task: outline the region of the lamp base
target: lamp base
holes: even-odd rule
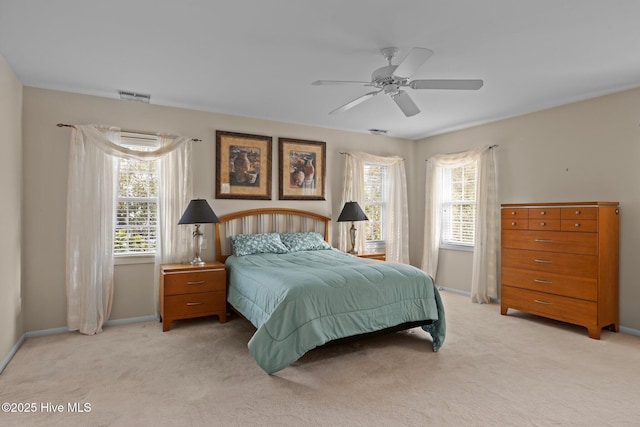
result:
[[[203,235],[199,228],[200,226],[199,224],[195,224],[195,229],[193,232],[193,243],[194,257],[190,264],[196,266],[201,266],[206,263],[200,258]]]
[[[198,256],[197,258],[195,258],[191,261],[190,262],[191,265],[198,266],[202,266],[206,264],[206,262],[201,260]]]
[[[354,225],[354,223],[352,220],[351,226],[349,232],[350,232],[351,248],[349,252],[348,253],[353,255],[357,255],[358,252],[355,250],[356,230],[357,230]]]

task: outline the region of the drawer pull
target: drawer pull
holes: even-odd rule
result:
[[[547,284],[551,284],[554,282],[550,281],[549,281],[541,279],[536,279],[532,280],[536,283]]]
[[[534,259],[534,262],[541,263],[550,264],[553,262],[549,260]]]
[[[535,239],[535,242],[542,243],[550,243],[553,241],[550,239]]]
[[[540,224],[541,226],[545,226],[547,224],[545,222],[541,222]]]
[[[575,215],[580,215],[581,213],[581,211],[577,210],[575,211]]]
[[[512,210],[511,215],[516,215],[516,213],[517,212],[513,211]]]
[[[580,227],[580,223],[575,223],[574,226],[576,227]]]
[[[540,214],[541,216],[546,215],[546,212],[545,211],[541,211]]]
[[[512,226],[516,226],[516,222],[512,222],[511,224]]]
[[[196,285],[203,284],[206,282],[204,281],[189,281],[188,280],[187,285]]]
[[[548,305],[552,305],[552,303],[548,302],[535,299],[534,302],[541,304]]]
[[[193,306],[202,305],[205,303],[201,301],[202,302],[187,302],[186,305],[189,306]]]

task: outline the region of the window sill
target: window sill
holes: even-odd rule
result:
[[[155,254],[144,254],[142,255],[122,255],[114,256],[114,265],[124,265],[145,264],[151,264],[155,263]]]
[[[459,245],[445,244],[440,244],[440,249],[452,250],[456,251],[469,252],[473,252],[474,250],[474,246]]]

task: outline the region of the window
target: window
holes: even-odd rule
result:
[[[385,234],[384,224],[386,215],[387,203],[388,198],[387,189],[388,166],[380,164],[368,163],[364,163],[364,194],[363,209],[369,220],[365,224],[364,228],[367,249],[371,250],[384,248],[385,244],[384,238]]]
[[[476,199],[476,168],[477,162],[473,161],[463,166],[442,169],[442,222],[441,245],[445,247],[461,248],[473,248],[475,237]]]
[[[117,167],[118,191],[117,198],[115,231],[114,242],[114,255],[147,255],[154,254],[156,249],[158,190],[157,185],[157,164],[155,160],[145,161],[117,158]],[[158,141],[156,137],[138,134],[122,133],[122,139],[123,145],[134,150],[149,151],[157,147]]]

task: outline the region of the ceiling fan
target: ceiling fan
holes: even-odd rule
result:
[[[395,47],[389,47],[381,49],[382,54],[388,62],[387,66],[376,69],[372,74],[370,82],[354,81],[319,80],[312,83],[314,85],[355,85],[370,86],[378,89],[359,97],[332,111],[328,114],[344,112],[381,93],[388,94],[408,118],[421,112],[407,92],[400,88],[407,87],[414,89],[477,90],[483,86],[483,80],[457,80],[453,79],[437,80],[430,79],[426,80],[411,80],[410,77],[416,72],[418,68],[432,56],[434,52],[428,48],[413,47],[399,65],[393,65],[392,61],[400,50]]]

